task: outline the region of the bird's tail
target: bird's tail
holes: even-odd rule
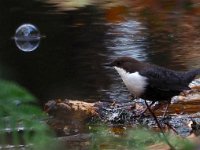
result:
[[[186,72],[185,79],[187,81],[190,83],[193,79],[194,81],[194,78],[199,75],[200,75],[200,68],[198,69],[197,69]]]

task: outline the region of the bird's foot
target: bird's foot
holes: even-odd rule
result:
[[[137,116],[140,120],[141,118],[146,116],[146,114],[145,114],[148,109],[147,106],[144,110],[137,115]],[[149,106],[151,109],[151,106],[156,102],[152,102]]]

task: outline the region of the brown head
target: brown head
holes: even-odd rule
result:
[[[139,71],[144,68],[144,63],[137,60],[133,58],[129,57],[120,57],[116,59],[109,65],[111,66],[121,68],[127,71],[128,72],[133,73],[131,72]]]

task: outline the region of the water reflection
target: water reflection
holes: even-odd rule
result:
[[[126,22],[122,22],[117,24],[107,24],[111,27],[110,28],[107,33],[107,36],[112,38],[106,39],[105,44],[108,50],[113,52],[113,55],[110,57],[128,56],[133,57],[140,60],[144,60],[143,61],[147,59],[147,55],[145,51],[145,30],[144,32],[145,29],[140,22],[133,20],[127,20]]]
[[[129,3],[128,1],[124,2],[123,1],[107,0],[100,0],[102,1],[94,0],[64,0],[66,1],[62,0],[45,0],[45,2],[49,4],[54,5],[55,9],[54,11],[62,12],[65,11],[75,10],[85,7],[93,5],[97,6],[97,7],[105,9],[118,6],[123,6],[121,5],[126,6],[128,2]],[[44,0],[39,0],[42,1]]]
[[[184,64],[186,69],[184,70],[188,70],[192,68],[200,68],[200,32],[199,30],[200,26],[200,22],[198,21],[197,20],[198,17],[194,15],[195,16],[188,15],[190,16],[186,15],[181,19],[177,20],[178,28],[176,29],[176,33],[180,33],[175,35],[176,37],[176,43],[174,43],[172,53],[172,61],[175,62]]]
[[[46,2],[52,4],[60,11],[66,11],[78,9],[82,7],[84,7],[88,5],[91,5],[92,4],[94,0],[69,0],[65,1],[61,0],[46,0]]]
[[[135,58],[139,60],[144,61],[147,59],[147,55],[145,47],[146,40],[145,36],[145,32],[146,28],[138,21],[129,19],[123,22],[112,24],[111,23],[107,24],[109,27],[109,29],[106,34],[105,45],[108,51],[109,51],[113,54],[108,56],[110,61],[111,61],[117,57],[125,56],[129,56]],[[128,95],[129,95],[121,80],[114,70],[113,69],[113,73],[110,75],[113,80],[113,81],[110,86],[109,90],[105,91],[106,94],[109,95],[109,99],[120,100],[129,100]]]
[[[84,1],[62,0],[23,0],[12,3],[8,0],[1,0],[0,3],[0,33],[0,47],[1,51],[0,60],[0,65],[7,69],[4,71],[1,66],[2,77],[7,79],[14,80],[27,88],[40,99],[44,101],[55,98],[66,98],[77,99],[92,98],[100,100],[105,99],[128,99],[128,93],[117,73],[113,70],[104,68],[102,64],[112,60],[115,57],[125,55],[131,56],[140,60],[149,62],[179,70],[186,70],[199,67],[200,31],[199,13],[200,7],[185,7],[188,0],[184,1],[161,1],[153,0],[149,1],[133,0],[118,1],[112,0],[102,0],[101,2],[96,0],[82,0]],[[48,37],[36,51],[30,55],[25,55],[16,50],[16,47],[11,44],[9,40],[17,26],[25,22],[33,22],[38,25],[43,32]],[[31,45],[22,43],[23,47],[31,47]]]

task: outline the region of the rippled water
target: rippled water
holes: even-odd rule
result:
[[[153,1],[149,2],[125,0],[123,1],[98,1],[94,0],[78,1],[68,1],[48,0],[42,1],[31,0],[27,1],[23,0],[19,1],[15,0],[0,0],[0,77],[5,79],[14,80],[29,89],[43,103],[50,99],[60,98],[81,99],[110,100],[127,100],[129,95],[120,78],[114,70],[103,66],[104,63],[109,62],[115,58],[121,56],[130,56],[142,61],[146,61],[178,70],[186,70],[200,67],[200,22],[199,18],[200,7],[198,3],[187,1]],[[47,37],[42,40],[38,49],[30,53],[25,53],[19,50],[11,38],[14,34],[17,27],[25,23],[31,23],[37,26],[40,32]]]

